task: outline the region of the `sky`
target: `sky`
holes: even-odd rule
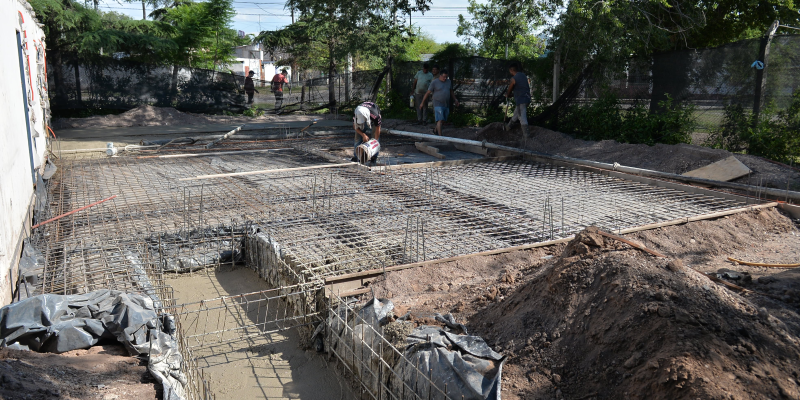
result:
[[[281,0],[232,0],[237,13],[233,20],[233,28],[248,33],[256,33],[262,30],[274,30],[291,23],[291,17],[289,12],[283,8],[285,1]],[[433,0],[430,11],[424,14],[412,12],[411,19],[412,24],[431,34],[437,42],[462,42],[455,34],[458,23],[457,15],[462,14],[468,17],[467,8],[468,0]],[[99,7],[105,11],[114,11],[125,14],[138,19],[142,17],[141,3],[130,3],[120,0],[100,0]],[[148,8],[147,13],[151,12],[153,8]],[[483,4],[484,0],[478,0]]]

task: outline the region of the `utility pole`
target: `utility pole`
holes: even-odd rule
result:
[[[758,60],[753,65],[756,69],[756,73],[753,110],[753,125],[757,124],[759,119],[766,83],[766,71],[768,64],[769,48],[772,40],[779,26],[779,21],[775,20],[768,29],[761,41],[760,51]]]
[[[145,0],[142,0],[142,10],[143,20],[146,20],[146,13]]]
[[[294,8],[292,5],[291,12],[291,23],[294,24],[295,22]]]

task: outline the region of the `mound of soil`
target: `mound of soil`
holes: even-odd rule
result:
[[[671,173],[682,174],[731,156],[735,157],[754,172],[749,175],[733,181],[740,183],[786,189],[788,183],[790,190],[800,190],[800,169],[794,168],[755,156],[729,153],[728,151],[687,144],[670,145],[664,144],[649,145],[620,143],[614,140],[588,141],[574,138],[569,135],[539,127],[531,126],[530,131],[531,137],[527,142],[525,148],[535,151],[550,154],[609,163],[617,162],[622,165]],[[493,143],[522,147],[522,135],[518,124],[508,132],[503,130],[503,124],[498,122],[487,125],[477,133],[476,140],[486,140]]]
[[[557,261],[541,269],[534,278],[507,295],[504,301],[493,303],[470,318],[471,331],[488,339],[489,343],[501,344],[509,358],[504,371],[504,392],[526,399],[551,398],[589,399],[624,398],[638,399],[720,398],[729,399],[800,398],[800,344],[796,333],[765,309],[713,282],[704,275],[674,260],[657,258],[586,230],[571,241]]]
[[[60,354],[46,354],[29,351],[0,349],[0,399],[83,399],[128,400],[154,399],[161,398],[162,387],[147,371],[146,362],[127,355],[127,351],[120,344],[95,346],[87,350],[76,350]]]

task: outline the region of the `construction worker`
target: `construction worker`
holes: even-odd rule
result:
[[[510,98],[513,90],[513,95],[516,106],[512,118],[504,127],[506,131],[510,130],[512,125],[516,120],[520,121],[522,132],[525,139],[529,138],[529,129],[527,117],[527,108],[531,101],[530,88],[526,74],[522,73],[521,65],[517,62],[512,62],[509,66],[509,72],[512,76],[507,90],[506,97]]]
[[[460,104],[452,88],[452,83],[448,78],[448,73],[447,69],[443,69],[439,73],[438,79],[434,79],[431,83],[419,107],[422,108],[426,102],[429,96],[433,99],[434,110],[436,125],[434,129],[434,133],[441,136],[442,134],[442,125],[447,119],[449,115],[449,100],[452,98],[456,107]]]
[[[354,153],[351,161],[358,162],[357,148],[363,143],[369,142],[370,138],[367,132],[371,129],[375,140],[380,140],[381,118],[381,112],[378,106],[372,102],[364,102],[355,108],[353,121],[355,133],[354,142]],[[369,161],[373,163],[377,160],[378,152]]]
[[[271,84],[271,88],[275,97],[275,113],[280,114],[282,106],[283,100],[283,85],[288,83],[286,76],[289,72],[284,68],[280,73],[275,75],[272,79]]]
[[[247,104],[252,104],[253,102],[254,93],[259,91],[255,90],[254,80],[253,82],[254,71],[250,70],[248,75],[245,79],[244,84],[244,90],[247,95]]]
[[[421,103],[429,86],[434,78],[433,74],[429,70],[429,63],[423,63],[422,70],[418,71],[414,77],[413,86],[414,100],[417,110],[417,122],[422,125],[427,124],[427,113],[428,109],[427,104]],[[423,105],[422,109],[418,105]]]

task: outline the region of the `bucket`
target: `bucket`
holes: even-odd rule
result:
[[[357,153],[359,161],[364,164],[368,161],[380,151],[380,143],[376,139],[372,139],[367,142],[362,144],[357,147]]]

